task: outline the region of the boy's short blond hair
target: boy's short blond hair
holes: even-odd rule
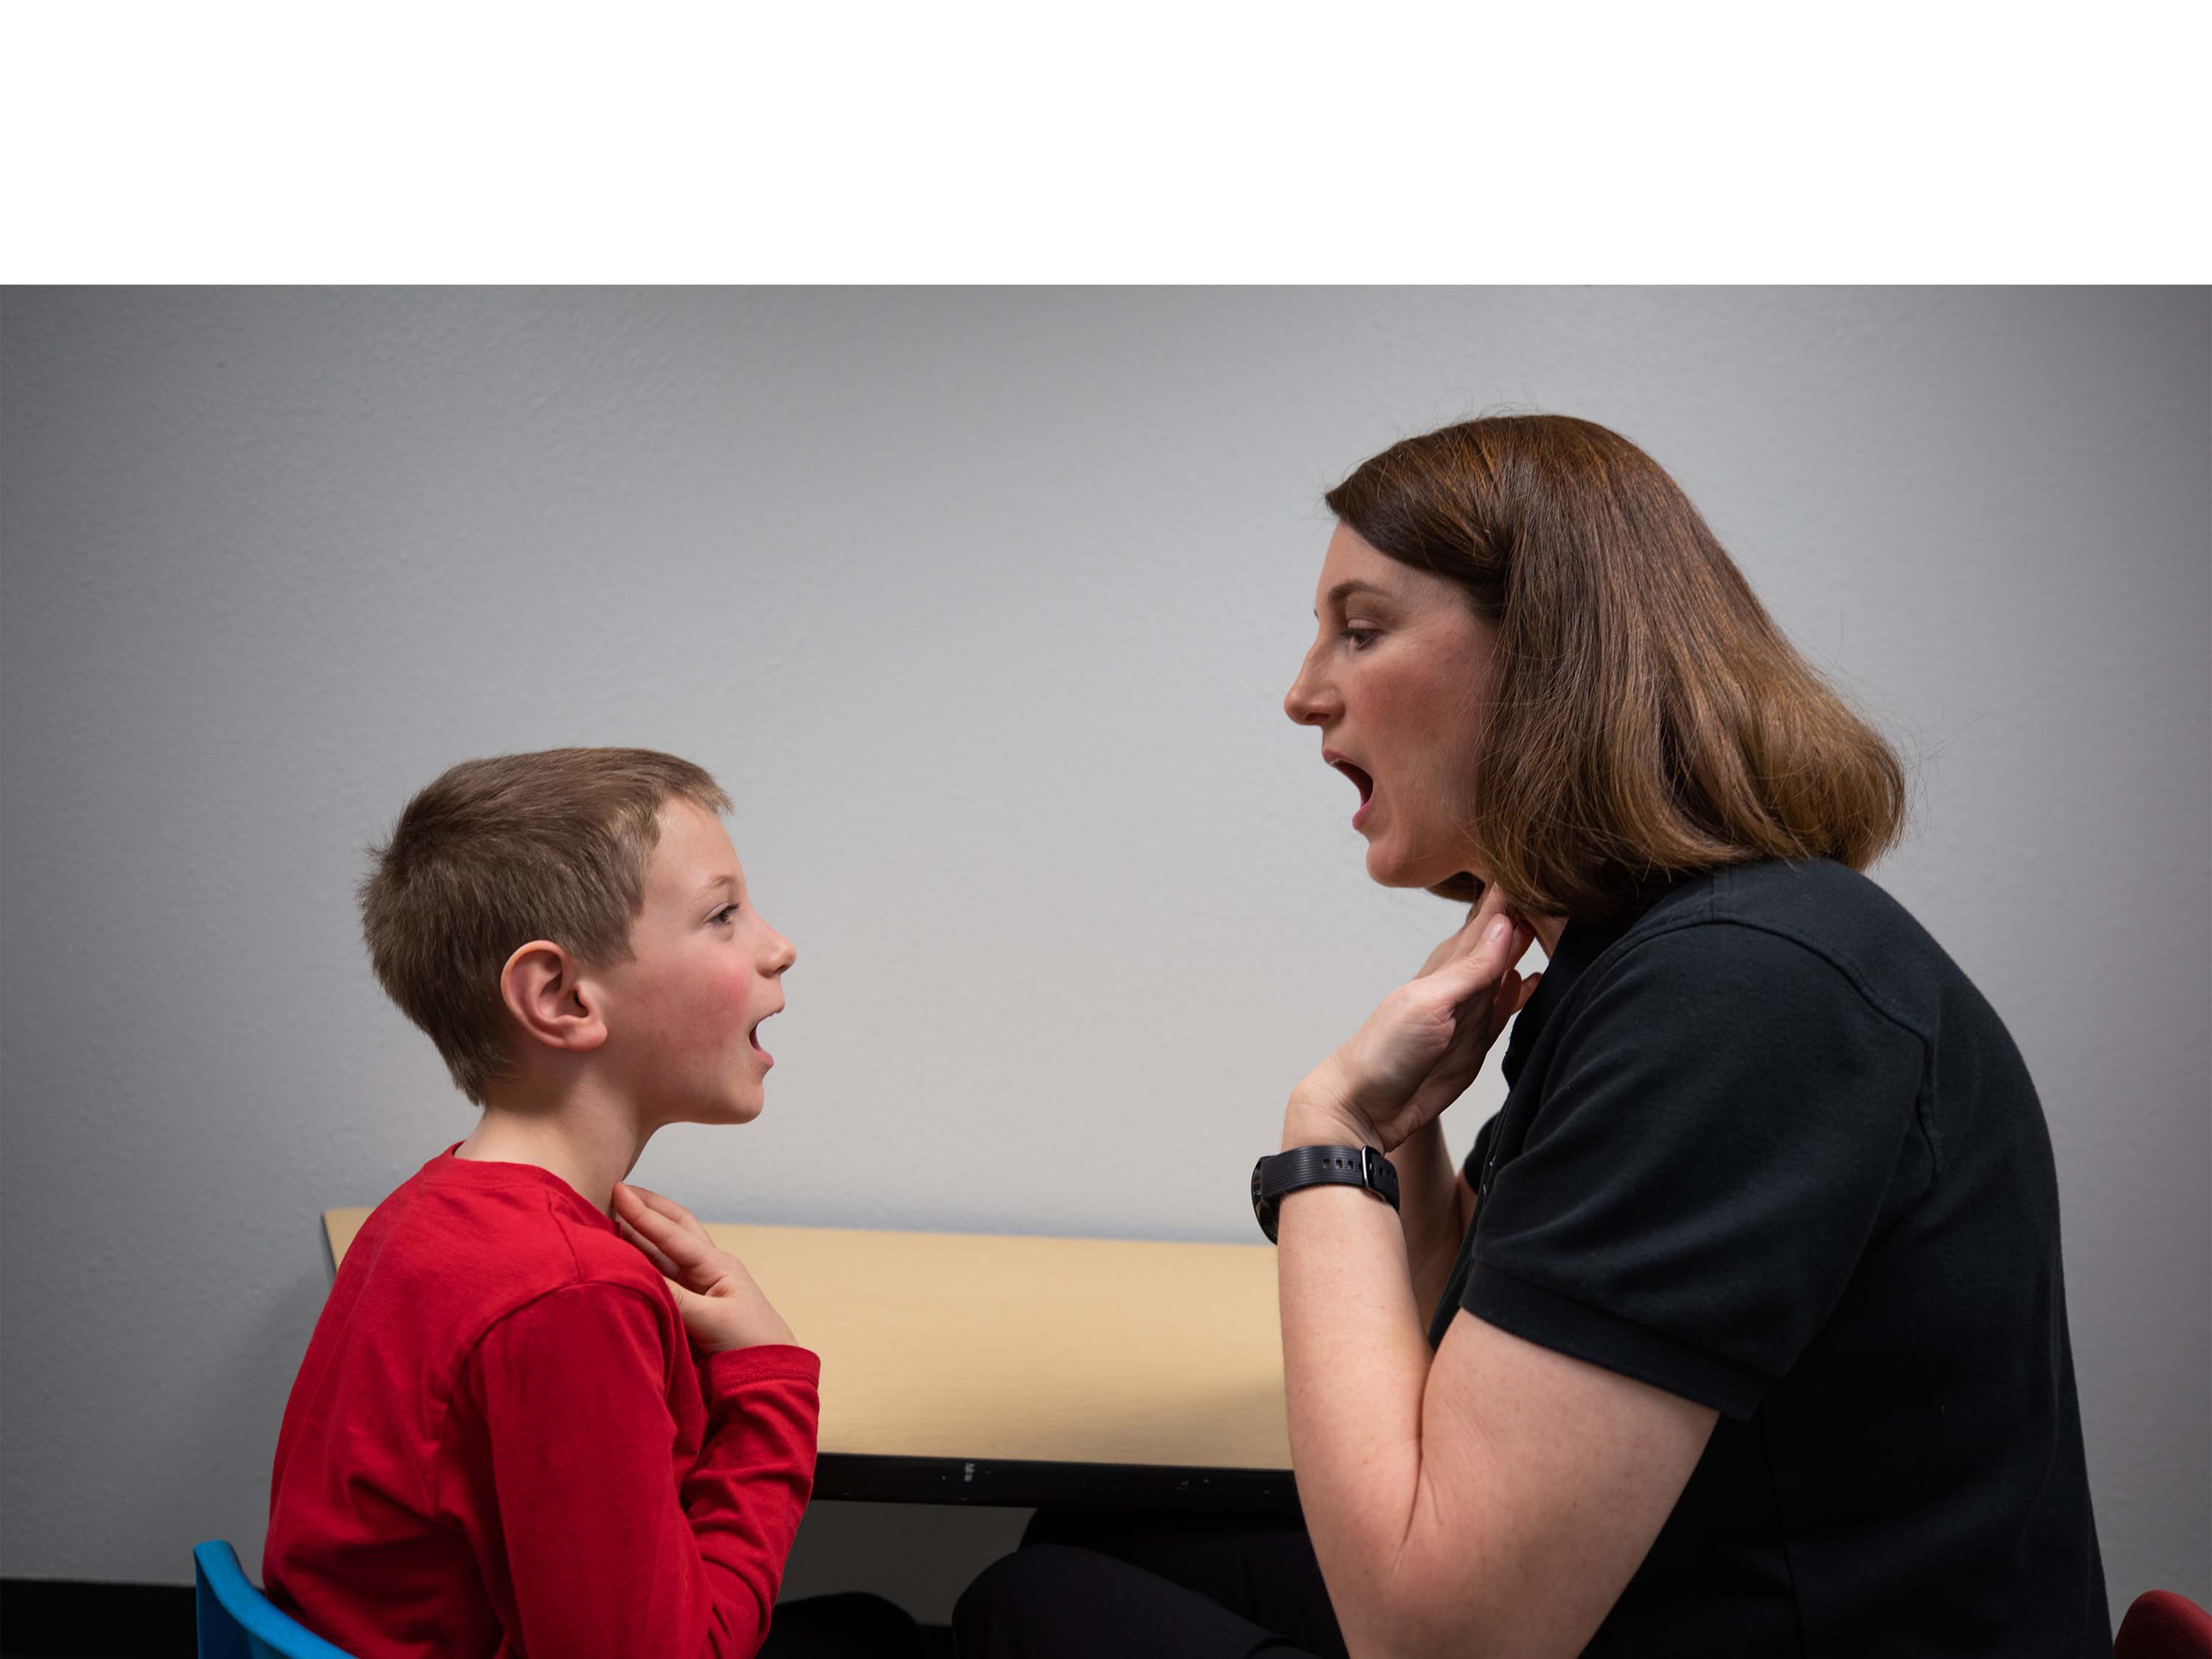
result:
[[[538,938],[560,945],[586,966],[629,959],[629,928],[642,906],[645,873],[665,804],[680,798],[718,814],[730,811],[730,799],[703,769],[667,753],[633,748],[568,748],[465,761],[448,769],[410,800],[386,844],[370,849],[374,865],[359,889],[364,935],[377,979],[400,1009],[431,1037],[459,1089],[478,1105],[513,1057],[500,978],[515,949]]]

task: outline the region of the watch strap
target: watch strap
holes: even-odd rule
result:
[[[1257,1160],[1252,1172],[1251,1195],[1255,1216],[1270,1243],[1277,1239],[1279,1200],[1291,1192],[1320,1184],[1343,1184],[1363,1188],[1397,1209],[1401,1202],[1395,1170],[1381,1152],[1370,1146],[1316,1146],[1295,1148]]]

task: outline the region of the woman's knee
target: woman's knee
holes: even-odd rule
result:
[[[1011,1659],[1049,1648],[1047,1632],[1089,1600],[1084,1587],[1095,1578],[1103,1559],[1091,1552],[1056,1544],[1040,1544],[1021,1549],[998,1560],[978,1575],[960,1596],[953,1612],[953,1627],[963,1659]]]

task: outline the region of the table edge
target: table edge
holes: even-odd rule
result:
[[[1301,1513],[1291,1470],[910,1456],[824,1452],[818,1458],[813,1494],[814,1500],[969,1504],[984,1507],[1033,1507],[1045,1504],[1123,1508],[1158,1506],[1294,1516]]]

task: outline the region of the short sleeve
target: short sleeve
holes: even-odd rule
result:
[[[1837,1304],[1880,1219],[1905,1134],[1912,1132],[1923,1060],[1922,1040],[1875,1006],[1837,964],[1796,940],[1749,926],[1711,921],[1670,930],[1599,961],[1559,1017],[1565,1021],[1524,1139],[1499,1168],[1474,1222],[1474,1261],[1461,1305],[1492,1325],[1737,1416],[1748,1416],[1773,1381],[1787,1374]]]
[[[1494,1114],[1480,1126],[1473,1146],[1462,1165],[1461,1175],[1471,1188],[1480,1189],[1483,1170],[1498,1129],[1498,1117]]]

